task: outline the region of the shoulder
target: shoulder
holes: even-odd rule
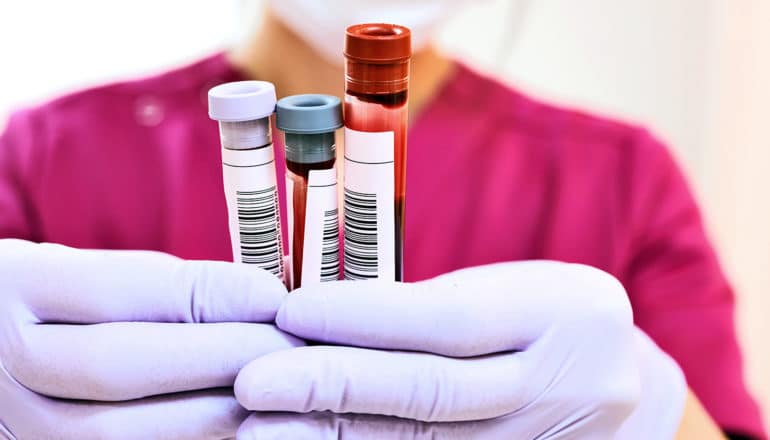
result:
[[[459,63],[455,79],[447,86],[449,94],[454,101],[453,105],[477,110],[473,116],[494,132],[528,140],[534,143],[554,146],[563,153],[582,154],[594,157],[602,156],[619,158],[640,155],[668,156],[666,146],[644,126],[634,123],[580,109],[549,102],[529,95],[500,80],[474,70]]]
[[[234,79],[237,75],[227,62],[224,55],[219,53],[185,66],[147,77],[98,86],[60,96],[42,104],[18,110],[11,114],[0,134],[0,170],[8,169],[20,180],[41,180],[53,167],[47,166],[55,159],[79,160],[106,146],[112,151],[136,149],[137,145],[149,145],[169,130],[179,126],[179,122],[189,125],[202,125],[198,122],[207,120],[206,107],[206,91],[214,85]]]
[[[214,85],[229,80],[234,74],[224,58],[224,54],[219,53],[187,65],[160,73],[137,79],[110,83],[66,94],[41,104],[16,111],[11,115],[6,127],[6,133],[12,135],[19,131],[38,133],[38,138],[48,133],[51,137],[63,132],[75,131],[81,136],[99,128],[94,124],[105,123],[114,128],[125,118],[132,118],[140,121],[151,122],[152,114],[148,114],[148,107],[152,111],[152,105],[181,107],[205,101],[205,90]]]
[[[460,130],[472,131],[462,148],[471,149],[470,154],[484,154],[495,158],[494,169],[502,181],[516,179],[539,183],[543,198],[556,210],[568,210],[584,221],[596,220],[597,216],[624,225],[623,230],[635,232],[645,227],[645,222],[654,212],[658,204],[679,204],[691,200],[688,187],[678,164],[665,143],[641,125],[548,102],[532,97],[498,80],[474,71],[464,66],[459,66],[454,80],[446,88],[446,101],[440,104],[442,112],[453,120],[465,120],[462,128],[448,128],[457,131],[457,137],[463,136]]]
[[[684,188],[677,195],[688,190],[678,163],[666,143],[642,125],[535,98],[501,81],[459,64],[454,82],[448,85],[449,107],[471,109],[462,113],[469,119],[469,125],[482,141],[478,147],[494,154],[504,167],[515,168],[521,160],[527,160],[529,172],[552,176],[548,183],[566,191],[578,188],[593,196],[615,201],[612,209],[638,213],[641,206],[649,207],[670,187]]]

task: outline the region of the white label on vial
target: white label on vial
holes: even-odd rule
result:
[[[309,175],[306,205],[305,228],[303,250],[302,284],[304,286],[326,281],[333,281],[339,279],[339,236],[337,194],[336,168],[325,170],[310,170]]]
[[[255,265],[271,272],[280,278],[283,278],[282,256],[278,196],[274,163],[274,156],[272,144],[258,149],[239,150],[222,149],[224,186],[233,256],[235,262]]]
[[[344,279],[379,279],[395,281],[395,224],[394,201],[395,194],[394,169],[394,132],[362,132],[345,128],[344,226]]]

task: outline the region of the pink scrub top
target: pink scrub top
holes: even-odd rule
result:
[[[459,64],[453,76],[409,128],[406,213],[405,278],[413,282],[460,268],[511,260],[548,259],[589,264],[613,274],[624,284],[633,305],[636,323],[680,363],[692,388],[718,423],[727,431],[764,438],[759,412],[745,386],[734,324],[734,295],[705,233],[699,209],[677,165],[664,145],[642,128],[539,102]],[[220,53],[190,65],[158,76],[85,90],[12,115],[0,140],[0,236],[59,243],[81,248],[152,249],[191,259],[231,260],[217,123],[207,117],[206,92],[218,83],[243,79]],[[282,142],[274,135],[281,193],[285,192]]]

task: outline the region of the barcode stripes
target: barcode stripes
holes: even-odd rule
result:
[[[338,209],[324,211],[324,223],[322,249],[321,274],[321,282],[339,280],[339,234]]]
[[[248,264],[254,264],[280,277],[282,276],[282,254],[279,221],[278,200],[276,186],[258,191],[236,191],[237,206],[241,255],[241,262]]]
[[[377,223],[377,194],[355,192],[345,187],[344,194],[344,225],[345,229],[344,244],[344,278],[351,280],[373,279],[378,277],[378,246]]]

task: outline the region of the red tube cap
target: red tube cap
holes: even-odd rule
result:
[[[348,60],[364,63],[379,64],[401,63],[407,61],[412,55],[411,43],[411,31],[406,27],[394,24],[374,23],[352,25],[347,28],[344,54]]]

